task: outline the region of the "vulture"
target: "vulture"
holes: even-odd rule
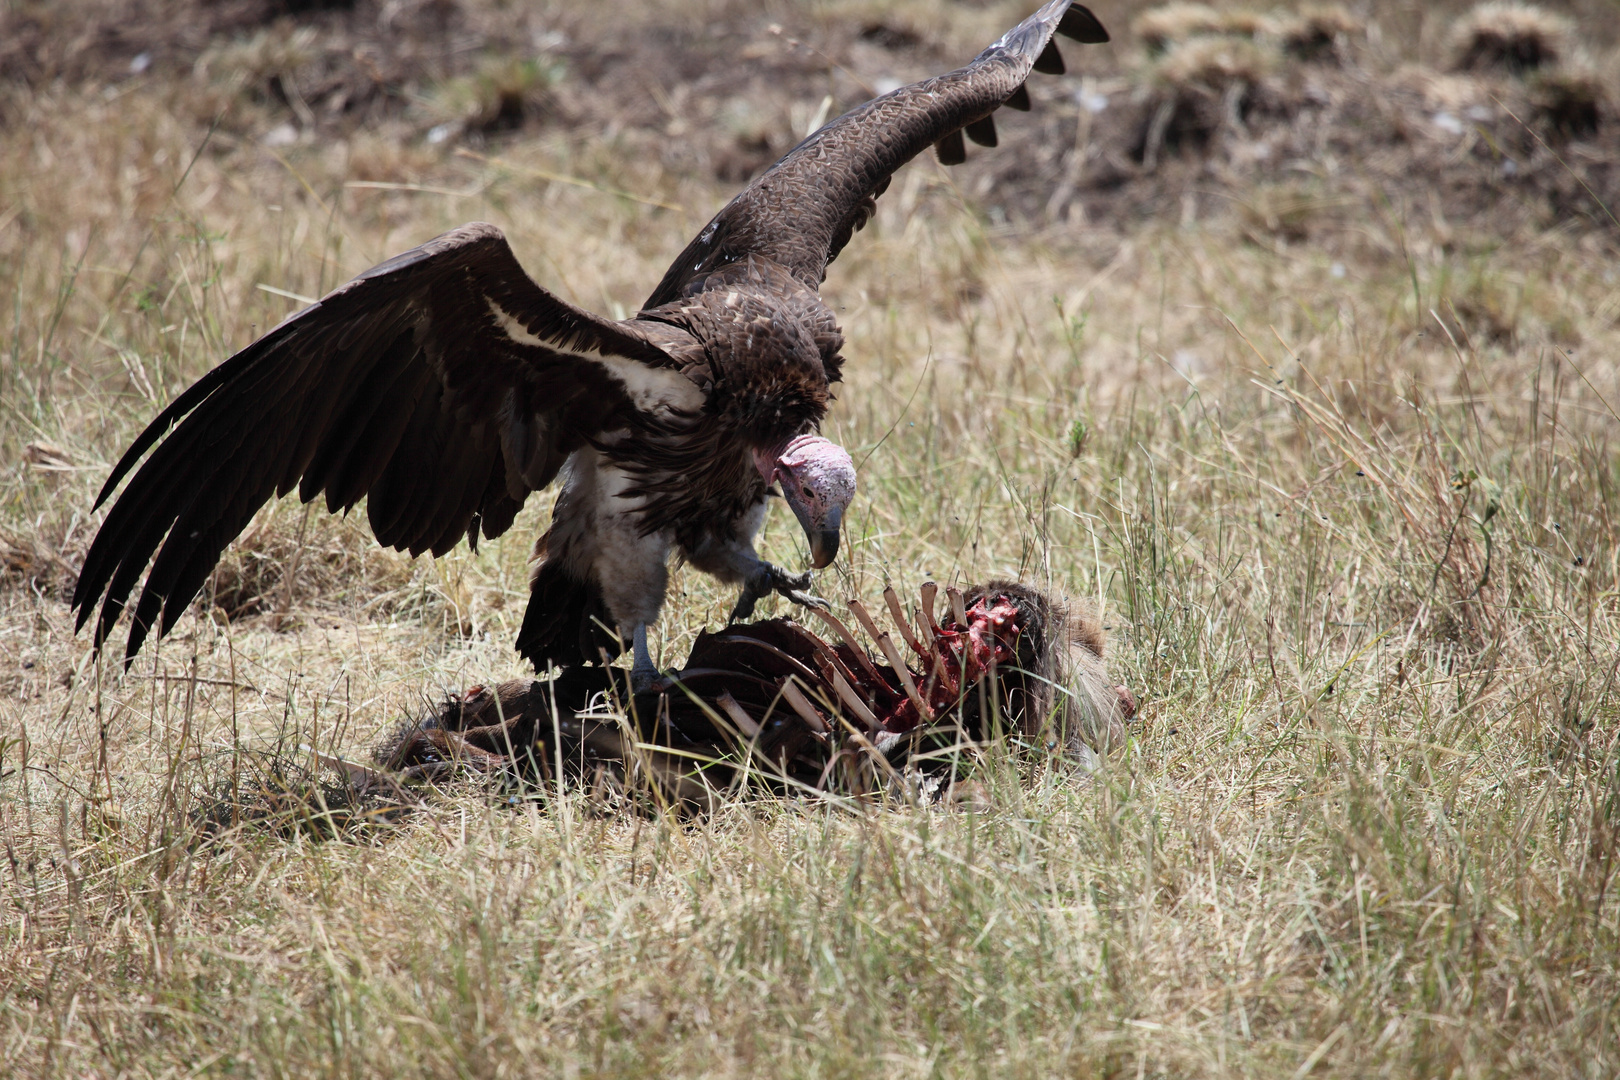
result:
[[[838,320],[817,294],[828,265],[871,216],[894,171],[931,145],[946,166],[965,160],[964,138],[994,147],[997,108],[1030,109],[1027,76],[1065,70],[1052,35],[1098,44],[1109,35],[1086,6],[1051,0],[964,67],[874,98],[815,131],[731,200],[685,248],[634,317],[615,322],[574,306],[538,286],[524,271],[498,227],[480,222],[462,226],[360,274],[218,365],[165,407],[117,462],[97,499],[99,508],[133,470],[88,550],[72,601],[80,630],[96,611],[94,645],[100,649],[146,570],[127,634],[126,666],[153,630],[165,635],[202,588],[224,550],[265,503],[295,490],[305,503],[323,494],[329,512],[346,512],[364,498],[375,541],[416,555],[504,534],[529,495],[561,480],[549,528],[536,542],[527,608],[515,648],[538,668],[607,661],[631,646],[634,684],[644,689],[659,680],[645,638],[664,601],[671,554],[741,590],[732,618],[743,619],[772,591],[810,605],[811,572],[794,574],[759,557],[752,544],[776,485],[805,532],[813,569],[833,562],[857,477],[849,454],[817,433],[844,362]]]

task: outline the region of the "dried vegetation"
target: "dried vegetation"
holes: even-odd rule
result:
[[[395,795],[345,802],[332,772],[445,695],[524,674],[508,648],[522,611],[527,539],[546,517],[537,499],[508,539],[432,563],[373,549],[363,522],[270,506],[175,635],[128,670],[92,660],[61,600],[91,530],[100,478],[161,401],[309,296],[451,224],[499,221],[539,281],[602,312],[628,311],[736,183],[828,111],[977,51],[1017,14],[1010,4],[556,3],[130,4],[12,3],[0,42],[0,826],[0,1073],[28,1076],[380,1074],[1338,1076],[1609,1075],[1617,1066],[1620,659],[1620,292],[1612,217],[1620,157],[1611,26],[1598,3],[1566,7],[1577,44],[1535,64],[1456,63],[1462,7],[1364,8],[1291,39],[1285,12],[1137,46],[1124,7],[1097,6],[1122,43],[1085,54],[955,174],[924,160],[904,171],[826,283],[850,339],[848,377],[830,427],[863,466],[847,556],[822,584],[835,598],[1008,576],[1096,600],[1111,630],[1111,661],[1143,701],[1130,744],[1096,775],[1041,756],[982,761],[976,797],[951,809],[738,797],[700,818],[602,814],[586,793],[447,786],[405,815]],[[654,646],[680,658],[734,599],[682,570]],[[513,126],[487,125],[470,102],[530,60]],[[766,551],[796,565],[794,534],[774,519]]]

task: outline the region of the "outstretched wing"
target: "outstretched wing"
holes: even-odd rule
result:
[[[536,285],[518,264],[500,229],[471,223],[367,271],[294,316],[211,371],[163,410],[121,458],[96,500],[99,507],[148,450],[153,451],[114,504],[90,548],[72,599],[81,628],[102,599],[95,637],[98,648],[116,621],[142,571],[157,552],[132,619],[125,658],[133,657],[160,615],[159,635],[167,632],[207,579],[223,551],[268,500],[296,488],[305,502],[324,492],[329,510],[345,511],[367,496],[369,521],[379,543],[415,553],[448,551],[462,538],[493,537],[508,529],[528,492],[548,485],[569,453],[587,439],[665,407],[687,408],[698,387],[681,375],[676,359],[635,330],[573,307]]]
[[[845,114],[806,138],[722,209],[672,265],[644,307],[646,311],[676,300],[692,280],[749,255],[763,256],[786,267],[813,289],[819,286],[827,266],[872,213],[893,172],[932,144],[944,164],[955,165],[965,159],[964,135],[982,145],[995,146],[996,134],[992,113],[1003,105],[1026,111],[1031,103],[1024,84],[1031,70],[1060,75],[1065,67],[1052,37],[1055,32],[1085,43],[1108,42],[1108,33],[1088,8],[1068,0],[1052,0],[960,70],[894,90]]]

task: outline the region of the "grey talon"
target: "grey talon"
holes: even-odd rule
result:
[[[756,605],[757,597],[745,587],[728,618],[728,625],[747,619],[752,615]]]
[[[808,571],[798,574],[791,574],[773,563],[763,562],[744,579],[743,588],[728,620],[728,625],[752,617],[758,600],[775,592],[800,605],[821,607],[830,610],[828,602],[805,591],[813,581],[813,571]]]

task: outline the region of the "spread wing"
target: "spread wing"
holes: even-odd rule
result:
[[[1031,103],[1024,84],[1031,70],[1060,75],[1065,67],[1052,37],[1055,32],[1085,43],[1108,42],[1108,32],[1086,7],[1068,0],[1051,0],[960,70],[894,90],[845,114],[808,137],[734,198],[678,257],[644,307],[647,311],[677,299],[692,280],[749,255],[763,256],[786,267],[813,289],[819,286],[827,266],[872,213],[893,172],[932,144],[945,165],[959,164],[966,157],[963,135],[985,146],[997,144],[992,113],[1003,105],[1026,111]]]
[[[160,615],[160,637],[198,593],[223,551],[268,500],[297,488],[304,502],[324,492],[329,510],[345,511],[367,496],[369,521],[378,542],[406,551],[444,553],[462,538],[493,537],[508,529],[527,494],[551,482],[568,453],[596,434],[635,422],[646,410],[698,392],[670,355],[635,330],[573,307],[536,285],[520,267],[499,229],[472,223],[377,266],[300,312],[208,373],[163,410],[121,458],[98,497],[99,507],[148,450],[152,451],[108,513],[87,555],[73,598],[81,628],[104,595],[95,637],[98,648],[118,618],[141,572],[156,553],[133,617],[125,657],[133,657]]]

